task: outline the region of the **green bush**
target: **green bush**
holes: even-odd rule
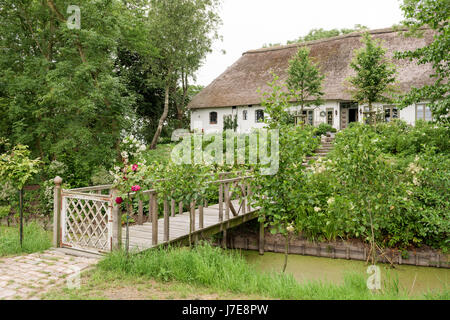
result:
[[[416,129],[400,122],[371,126],[356,124],[337,134],[334,149],[329,155],[329,159],[317,162],[306,176],[303,192],[298,197],[303,200],[298,207],[297,222],[298,229],[311,239],[330,240],[338,238],[360,238],[367,241],[371,235],[370,213],[372,214],[375,237],[381,246],[405,248],[409,246],[419,246],[425,244],[448,252],[449,246],[450,214],[450,156],[446,144],[438,139],[448,135],[448,129],[429,124],[421,123]],[[407,148],[405,141],[411,141]],[[426,136],[422,142],[424,131]]]
[[[320,123],[319,126],[314,129],[314,135],[319,136],[325,135],[329,132],[333,133],[337,132],[337,130],[327,123]]]

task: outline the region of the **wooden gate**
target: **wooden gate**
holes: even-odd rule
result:
[[[76,192],[72,190],[63,190],[61,195],[62,200],[61,217],[61,246],[95,253],[104,252],[108,252],[112,250],[112,204],[111,197],[107,195]]]

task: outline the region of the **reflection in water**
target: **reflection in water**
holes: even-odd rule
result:
[[[359,261],[336,259],[296,255],[289,255],[286,273],[292,274],[299,282],[311,280],[319,280],[337,283],[341,283],[346,272],[355,272],[364,274],[367,279],[368,275],[366,273],[367,267],[364,261]],[[382,272],[382,281],[388,278],[394,279],[398,277],[400,287],[408,291],[412,289],[411,294],[418,294],[423,293],[429,290],[441,290],[450,286],[450,269],[411,266],[405,265],[396,265],[394,270],[385,264],[379,264]],[[250,264],[254,265],[258,270],[265,271],[274,271],[281,272],[284,260],[284,255],[280,253],[265,253],[262,257],[255,251],[249,251],[241,250],[242,254]]]

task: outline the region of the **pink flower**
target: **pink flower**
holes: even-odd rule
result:
[[[137,164],[133,164],[132,169],[132,171],[137,171],[138,167],[138,165]]]
[[[138,185],[134,185],[136,186],[132,186],[131,191],[134,191],[135,192],[140,190],[142,188]]]
[[[123,203],[123,198],[119,197],[118,196],[115,200],[116,204],[117,204],[121,205],[119,204]]]

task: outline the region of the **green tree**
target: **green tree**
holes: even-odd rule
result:
[[[303,116],[304,107],[313,105],[316,106],[323,104],[323,100],[321,98],[323,95],[322,88],[322,84],[324,77],[320,72],[319,67],[313,62],[309,56],[310,52],[310,49],[306,47],[301,47],[293,59],[289,61],[288,77],[287,84],[293,96],[300,105],[301,109],[299,115]]]
[[[70,14],[66,13],[71,1],[55,0],[40,1],[36,0],[0,0],[0,85],[0,136],[8,136],[13,144],[30,144],[32,152],[46,162],[57,160],[66,164],[73,176],[65,177],[73,185],[88,185],[91,172],[98,166],[110,166],[119,155],[118,148],[121,131],[129,127],[129,117],[134,98],[126,89],[121,77],[115,72],[114,63],[119,42],[138,42],[139,28],[135,18],[139,14],[119,0],[80,2],[81,29],[69,29],[67,23]]]
[[[448,79],[450,72],[449,62],[450,60],[450,26],[449,22],[450,12],[450,2],[447,0],[404,0],[401,8],[406,19],[403,24],[410,29],[409,35],[413,35],[420,36],[420,27],[428,27],[435,31],[433,42],[426,46],[412,51],[396,52],[396,58],[405,59],[412,61],[416,61],[419,65],[430,63],[433,67],[434,73],[430,76],[435,79],[433,85],[426,85],[421,88],[414,88],[407,94],[403,96],[400,102],[400,108],[404,108],[416,102],[430,101],[429,106],[433,114],[435,120],[449,126],[450,122],[450,97],[448,93],[450,92],[450,86]]]
[[[350,65],[357,74],[347,79],[349,83],[351,92],[355,100],[362,104],[368,104],[370,117],[374,120],[373,104],[376,102],[390,102],[392,99],[392,95],[395,91],[394,84],[396,80],[395,76],[396,74],[395,66],[385,57],[386,51],[381,45],[379,41],[375,40],[366,32],[361,41],[365,44],[362,48],[355,50],[354,57]]]
[[[200,66],[207,53],[211,52],[212,42],[219,38],[217,30],[221,20],[216,12],[221,0],[150,0],[150,7],[148,15],[151,28],[149,35],[150,40],[159,49],[159,56],[155,61],[159,81],[164,86],[164,109],[155,132],[150,148],[155,150],[157,142],[169,113],[169,100],[171,88],[174,88],[180,80],[186,93],[188,75],[192,75]]]

